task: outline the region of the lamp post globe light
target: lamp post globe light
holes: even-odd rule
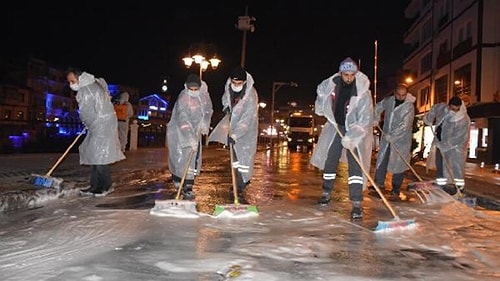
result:
[[[202,80],[202,73],[207,70],[210,65],[213,70],[217,69],[217,68],[222,61],[218,58],[215,52],[215,47],[211,44],[198,43],[200,44],[194,44],[190,46],[188,55],[182,59],[186,67],[190,68],[192,65],[194,63],[199,65],[199,76]],[[206,58],[210,57],[210,59]]]

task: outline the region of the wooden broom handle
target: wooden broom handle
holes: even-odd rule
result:
[[[351,153],[353,157],[360,167],[363,172],[375,189],[380,196],[386,206],[390,211],[394,218],[399,218],[396,213],[383,194],[372,178],[366,170],[364,166],[362,164],[359,158],[355,152],[351,149],[348,149]],[[336,123],[333,123],[334,126],[337,132],[341,138],[345,137],[343,135],[338,128]]]

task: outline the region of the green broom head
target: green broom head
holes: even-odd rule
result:
[[[240,217],[247,216],[253,216],[258,215],[258,211],[257,207],[253,205],[239,204],[230,204],[226,205],[217,205],[213,213],[214,216],[219,216],[222,214],[226,213],[230,215],[231,216],[236,216]]]

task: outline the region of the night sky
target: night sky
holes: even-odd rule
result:
[[[5,56],[32,56],[63,68],[74,66],[103,78],[112,84],[124,84],[139,88],[142,95],[158,93],[163,76],[169,78],[170,93],[174,100],[182,86],[188,73],[198,73],[197,65],[187,70],[181,59],[188,53],[190,45],[202,42],[216,47],[217,54],[223,63],[217,70],[208,69],[202,76],[208,84],[216,111],[220,107],[223,85],[231,68],[240,64],[243,33],[235,27],[239,16],[243,16],[247,5],[248,15],[256,18],[254,33],[247,32],[247,53],[245,64],[247,71],[252,74],[261,100],[269,104],[273,81],[286,82],[293,81],[299,84],[299,88],[283,87],[276,93],[276,106],[284,105],[289,101],[310,104],[314,102],[316,86],[323,80],[337,71],[340,61],[348,56],[361,63],[361,69],[373,80],[374,68],[374,41],[378,39],[378,90],[380,95],[384,77],[395,76],[401,69],[404,51],[403,36],[410,22],[404,18],[404,10],[410,0],[382,1],[222,1],[167,1],[160,6],[152,5],[148,8],[123,7],[113,10],[105,10],[88,4],[79,8],[61,7],[54,9],[7,10],[7,44],[1,47]]]

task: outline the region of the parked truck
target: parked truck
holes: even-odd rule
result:
[[[287,123],[287,130],[288,148],[291,150],[295,150],[301,147],[305,147],[309,150],[311,150],[316,142],[316,136],[315,121],[313,115],[309,115],[298,112],[290,114]]]

